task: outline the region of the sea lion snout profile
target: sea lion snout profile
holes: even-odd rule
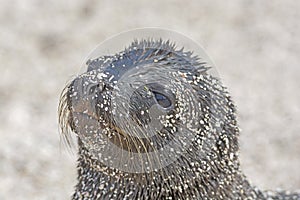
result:
[[[142,37],[133,41],[127,48],[112,55],[103,55],[87,60],[87,71],[79,75],[66,86],[62,94],[59,109],[59,119],[63,136],[70,143],[70,134],[75,133],[78,140],[78,181],[72,199],[300,199],[300,194],[285,192],[266,192],[252,186],[241,170],[238,153],[239,147],[238,143],[239,129],[236,118],[236,109],[227,90],[218,78],[210,74],[210,67],[205,59],[200,55],[195,54],[181,46],[176,46],[176,41]]]

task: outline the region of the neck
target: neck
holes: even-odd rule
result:
[[[235,199],[239,197],[242,199],[248,198],[259,199],[264,199],[263,193],[254,187],[252,187],[240,170],[238,160],[229,167],[227,162],[220,162],[225,166],[212,165],[207,169],[200,172],[194,168],[183,173],[184,168],[180,167],[180,163],[172,164],[161,170],[154,172],[145,174],[139,173],[135,174],[122,172],[115,169],[110,169],[106,167],[98,161],[93,159],[85,149],[81,147],[79,151],[78,168],[78,183],[73,198],[74,200],[83,198],[86,199],[208,199],[214,199],[218,198],[229,199]]]

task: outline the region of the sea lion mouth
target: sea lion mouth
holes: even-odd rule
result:
[[[165,135],[164,139],[162,140],[161,132],[157,132],[157,134],[147,137],[141,137],[137,134],[130,133],[126,132],[122,129],[114,124],[113,122],[109,122],[105,123],[99,119],[99,117],[93,113],[91,114],[84,112],[72,112],[72,119],[77,122],[71,124],[71,129],[81,137],[86,137],[92,133],[96,139],[99,134],[104,135],[103,140],[106,140],[110,142],[125,151],[136,153],[148,153],[158,151],[166,145],[175,135],[170,135],[166,136],[168,133],[165,129],[164,133]],[[92,131],[89,127],[94,127]],[[109,132],[103,131],[109,129]],[[85,127],[84,129],[81,127]]]

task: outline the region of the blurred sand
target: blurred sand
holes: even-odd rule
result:
[[[0,99],[0,199],[68,199],[72,192],[76,177],[75,164],[76,156],[70,155],[64,148],[60,148],[57,119],[57,110],[59,95],[64,85],[78,70],[84,58],[95,46],[106,38],[121,31],[139,27],[154,26],[176,30],[192,38],[203,45],[218,67],[219,73],[228,87],[238,107],[240,125],[242,129],[241,144],[241,158],[244,171],[254,184],[265,189],[271,188],[300,189],[300,108],[299,104],[300,96],[300,28],[299,24],[300,14],[300,1],[201,1],[82,1],[10,1],[0,0],[0,58],[1,62]]]

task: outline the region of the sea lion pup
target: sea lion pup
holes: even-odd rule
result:
[[[73,131],[78,139],[78,182],[72,199],[208,199],[300,199],[300,195],[295,193],[291,194],[287,192],[264,192],[251,185],[241,170],[238,153],[239,147],[238,143],[239,129],[236,119],[236,110],[228,92],[219,80],[209,74],[209,69],[204,61],[183,49],[176,48],[174,44],[168,41],[147,39],[133,42],[127,49],[112,56],[105,56],[89,60],[87,64],[87,71],[77,77],[66,86],[62,94],[59,109],[59,121],[64,138],[70,144],[70,135]]]

